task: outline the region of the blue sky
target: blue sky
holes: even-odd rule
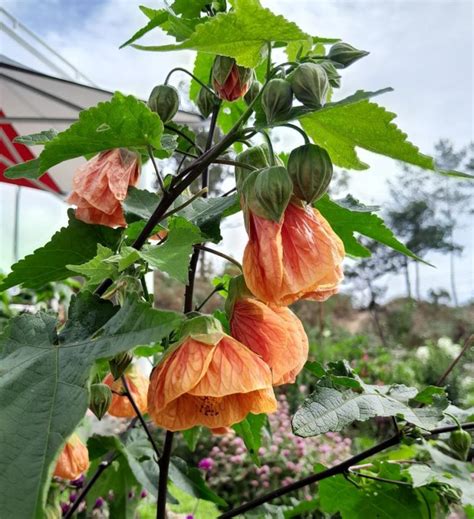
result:
[[[435,141],[441,137],[448,138],[460,147],[473,139],[472,17],[473,3],[468,0],[264,0],[262,4],[294,21],[310,34],[340,37],[356,46],[370,51],[371,55],[344,72],[343,87],[336,96],[345,97],[360,88],[371,90],[391,86],[396,90],[376,100],[398,115],[396,122],[424,152],[431,153]],[[104,88],[117,89],[146,97],[153,85],[161,81],[172,66],[192,66],[193,55],[189,52],[160,54],[142,53],[133,49],[118,50],[119,45],[147,21],[137,7],[142,3],[156,8],[164,5],[161,1],[111,0],[3,0],[3,6],[39,35],[80,70]],[[372,166],[369,171],[351,173],[351,193],[368,203],[382,203],[387,196],[386,181],[396,173],[397,165],[391,160],[361,151],[361,158]],[[474,285],[472,259],[474,237],[472,227],[466,226],[458,232],[457,239],[465,245],[465,254],[459,261],[459,290],[463,300],[472,298]],[[64,209],[51,207],[50,214],[46,214],[41,200],[44,236],[26,225],[23,231],[23,254],[45,241],[61,222]],[[423,291],[447,285],[447,258],[434,255],[428,258],[438,269],[421,266]],[[234,229],[236,222],[232,222],[224,244],[231,244],[237,258],[244,244],[241,232]],[[2,190],[2,219],[8,220],[11,194]],[[391,283],[390,295],[402,294],[402,284],[395,278]],[[145,42],[163,42],[166,38],[157,31],[146,37]],[[9,262],[7,254],[2,253],[1,268]],[[36,205],[34,201],[28,206],[31,212]],[[7,54],[8,46],[1,51]]]

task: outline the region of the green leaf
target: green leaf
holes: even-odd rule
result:
[[[307,41],[310,37],[295,24],[286,20],[283,16],[273,14],[270,10],[261,6],[259,0],[235,0],[233,4],[236,10],[226,13],[220,13],[206,22],[197,25],[195,32],[187,39],[181,43],[158,46],[135,46],[139,49],[153,51],[168,51],[182,49],[191,49],[209,53],[234,57],[239,65],[253,68],[258,65],[266,46],[267,42],[274,42]]]
[[[196,426],[192,428],[184,431],[182,431],[183,437],[190,451],[193,452],[195,451],[202,429],[200,426]]]
[[[197,469],[188,467],[185,461],[177,457],[172,457],[169,469],[169,478],[177,487],[184,491],[189,495],[202,499],[213,502],[220,506],[226,506],[227,504],[224,500],[212,491],[206,484],[202,478],[200,471]]]
[[[58,132],[54,129],[49,129],[41,132],[24,136],[19,136],[14,139],[14,142],[23,144],[29,146],[39,145],[43,145],[52,140],[57,136]]]
[[[252,460],[256,465],[260,466],[260,460],[258,455],[258,451],[261,446],[262,440],[262,430],[267,422],[267,418],[265,414],[254,415],[250,412],[244,420],[232,426],[232,427],[236,432],[244,441],[245,445]]]
[[[307,370],[315,376],[319,378],[323,377],[326,375],[326,371],[321,363],[314,361],[310,362],[306,362],[305,366],[304,366],[306,370]]]
[[[218,243],[221,239],[219,227],[221,218],[235,213],[241,209],[238,200],[237,195],[231,195],[226,197],[200,198],[195,200],[176,214],[184,217],[192,223],[198,226],[207,239]],[[134,215],[144,219],[148,219],[156,208],[160,200],[160,196],[145,190],[139,190],[135,188],[130,188],[126,199],[124,203],[124,210],[130,215]],[[173,208],[179,207],[186,201],[188,197],[179,197],[175,202]]]
[[[406,135],[392,122],[396,115],[375,103],[356,97],[361,93],[357,92],[351,102],[350,98],[338,103],[333,103],[318,111],[302,116],[300,121],[304,129],[314,142],[322,146],[328,151],[333,163],[340,167],[359,170],[367,169],[369,166],[361,161],[357,155],[355,148],[359,147],[375,153],[383,155],[426,169],[436,171],[436,167],[433,159],[420,153],[418,148],[408,141]],[[443,172],[456,176],[459,172]]]
[[[170,334],[181,321],[182,315],[172,312],[154,310],[144,303],[129,298],[120,309],[90,293],[84,292],[70,301],[69,320],[59,334],[55,318],[44,313],[19,315],[11,320],[0,339],[1,362],[0,367],[0,400],[9,405],[0,422],[0,436],[8,448],[4,450],[0,464],[0,510],[8,517],[42,518],[46,495],[55,460],[64,443],[85,415],[88,405],[88,381],[91,368],[97,359],[110,358],[139,344],[151,343]]]
[[[120,49],[126,46],[131,44],[142,37],[149,32],[155,28],[161,26],[168,21],[169,13],[166,9],[161,9],[157,10],[153,10],[153,14],[150,20],[144,27],[140,29],[130,38],[119,47]]]
[[[211,70],[214,60],[214,55],[201,52],[197,52],[194,64],[193,71],[193,75],[203,82],[204,84],[208,84],[210,81],[210,76]],[[199,92],[202,87],[198,82],[193,79],[192,78],[189,93],[190,99],[196,102]]]
[[[28,178],[38,178],[51,167],[64,161],[74,158],[110,149],[123,147],[130,148],[143,147],[150,145],[157,149],[162,149],[161,138],[163,131],[163,124],[158,115],[153,112],[141,101],[132,96],[125,96],[117,91],[110,101],[100,103],[96,106],[80,112],[79,120],[46,144],[38,159],[39,163],[32,164],[29,160],[30,165],[26,172],[23,164],[13,166],[4,173],[9,178],[18,178],[20,169],[22,172],[21,176]]]
[[[103,280],[109,278],[114,280],[118,272],[116,267],[112,264],[102,261],[109,258],[114,254],[112,250],[99,244],[97,245],[97,255],[87,262],[77,265],[66,265],[66,268],[72,272],[79,274],[88,279],[88,284],[92,286],[101,283]]]
[[[52,281],[59,281],[71,276],[71,272],[66,265],[77,265],[87,262],[96,255],[98,244],[111,248],[115,248],[122,230],[96,225],[89,225],[75,219],[73,210],[69,210],[69,225],[56,232],[48,243],[12,266],[12,271],[3,281],[0,285],[0,292],[16,285],[21,285],[28,288],[37,289]]]
[[[174,12],[179,15],[180,14],[185,18],[192,18],[199,17],[203,8],[208,4],[209,4],[209,0],[195,0],[191,1],[187,0],[175,0],[171,6]]]
[[[182,217],[177,216],[170,219],[169,230],[166,241],[160,245],[146,245],[140,252],[140,256],[152,267],[167,273],[172,277],[183,283],[187,283],[188,277],[188,269],[190,257],[192,253],[194,244],[201,242],[203,238],[198,228],[193,224]]]
[[[306,437],[315,436],[329,431],[336,432],[340,431],[355,421],[364,421],[376,417],[401,417],[408,422],[424,429],[429,429],[434,427],[442,416],[442,409],[435,407],[412,408],[407,404],[417,393],[416,389],[401,385],[385,386],[374,386],[362,384],[362,392],[356,392],[351,389],[339,389],[332,387],[317,386],[315,390],[304,402],[294,415],[292,422],[293,432],[299,436]]]
[[[425,517],[424,504],[419,500],[416,492],[410,487],[379,483],[371,483],[359,488],[339,475],[321,481],[319,485],[319,491],[321,507],[324,512],[331,514],[340,513],[342,519],[366,519],[370,518],[385,519],[397,519],[420,518]]]
[[[375,240],[409,257],[422,261],[403,244],[396,238],[390,229],[386,227],[383,220],[372,212],[372,208],[368,207],[367,210],[351,197],[349,202],[354,205],[354,200],[358,204],[357,209],[353,210],[347,208],[347,199],[337,202],[330,199],[327,194],[315,203],[315,206],[328,221],[333,229],[339,236],[343,242],[347,254],[358,257],[370,257],[370,251],[359,242],[353,234],[358,233]]]
[[[22,178],[37,179],[43,174],[39,172],[40,164],[40,158],[34,158],[36,159],[29,160],[10,167],[4,173],[6,178],[15,179]]]

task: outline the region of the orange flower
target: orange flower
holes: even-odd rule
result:
[[[233,58],[222,56],[217,56],[214,62],[212,70],[212,80],[213,86],[219,98],[228,101],[234,101],[245,95],[249,89],[252,73],[251,69],[240,66],[238,66]]]
[[[303,367],[307,359],[308,353],[308,340],[301,322],[292,311],[285,307],[271,307],[253,298],[243,298],[235,301],[230,322],[231,332],[234,337],[262,357],[272,370],[273,386],[294,382],[297,375]]]
[[[244,419],[248,413],[270,413],[276,411],[276,401],[273,393],[270,369],[263,360],[238,341],[223,332],[219,322],[212,317],[200,316],[187,320],[181,341],[169,351],[152,373],[148,395],[148,412],[157,425],[172,431],[185,430],[197,425],[205,426],[221,434],[227,427]]]
[[[83,473],[87,471],[89,467],[89,457],[87,448],[76,433],[73,433],[67,441],[65,446],[58,459],[54,472],[54,476],[70,480],[75,480]]]
[[[244,252],[243,269],[246,283],[251,292],[259,299],[265,302],[281,306],[286,306],[301,298],[323,301],[338,291],[338,285],[343,280],[342,262],[345,254],[343,244],[327,222],[317,210],[308,206],[301,206],[291,202],[285,211],[282,222],[278,223],[259,217],[248,211],[246,216],[249,235],[249,241]]]
[[[104,378],[103,383],[107,385],[111,388],[113,394],[111,404],[108,410],[109,414],[116,417],[129,418],[135,417],[136,414],[127,396],[120,396],[125,391],[121,379],[114,380],[113,375],[110,373]],[[146,399],[149,383],[148,379],[139,372],[136,367],[132,366],[126,370],[125,376],[127,385],[134,400],[141,413],[147,413],[147,403]]]
[[[76,218],[85,222],[112,227],[125,227],[126,223],[121,204],[127,194],[128,187],[136,185],[140,171],[138,155],[123,148],[118,148],[102,152],[77,170],[73,179],[73,191],[67,200],[68,203],[76,205]]]

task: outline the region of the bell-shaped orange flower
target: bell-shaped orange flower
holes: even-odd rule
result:
[[[140,171],[139,158],[137,154],[123,148],[118,148],[102,152],[77,170],[73,178],[73,190],[66,202],[77,206],[76,213],[76,218],[87,223],[98,224],[113,227],[122,227],[126,225],[121,203],[126,197],[129,186],[133,186],[137,183]]]
[[[244,253],[243,270],[246,283],[251,292],[261,301],[280,306],[286,306],[299,299],[309,299],[323,301],[338,291],[338,286],[343,278],[342,263],[345,253],[343,243],[320,213],[316,209],[291,202],[286,209],[281,222],[274,222],[255,215],[249,210],[246,215],[249,240]]]
[[[303,367],[308,357],[308,340],[301,322],[292,311],[285,307],[269,306],[251,297],[236,299],[233,305],[230,323],[232,336],[260,355],[272,370],[273,386],[294,382],[296,377]]]
[[[200,316],[188,320],[184,325],[181,334],[182,339],[170,350],[152,372],[148,396],[148,412],[157,425],[172,431],[185,430],[198,425],[207,427],[221,434],[227,427],[244,419],[249,412],[257,414],[274,412],[277,406],[272,387],[272,379],[270,369],[262,359],[241,343],[224,333],[219,322],[212,317]]]
[[[137,416],[128,397],[124,393],[124,387],[121,379],[114,380],[113,375],[110,373],[104,378],[103,383],[109,386],[112,391],[112,401],[108,410],[109,414],[116,417],[127,418],[131,418]],[[149,380],[139,372],[136,366],[132,365],[125,371],[125,377],[128,388],[137,406],[141,413],[147,413],[147,393],[149,384]]]
[[[212,80],[213,86],[219,98],[228,101],[234,101],[245,95],[249,88],[252,75],[251,69],[243,67],[237,65],[234,59],[224,56],[217,56],[214,62],[212,70]]]
[[[73,433],[67,441],[65,446],[58,459],[54,472],[54,476],[69,480],[75,480],[83,473],[87,471],[89,467],[89,457],[87,448],[76,433]]]

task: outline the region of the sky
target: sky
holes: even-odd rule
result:
[[[370,55],[344,72],[342,87],[334,99],[345,97],[358,89],[374,90],[388,86],[394,87],[394,91],[375,100],[398,115],[395,122],[424,153],[432,154],[434,142],[441,137],[450,139],[458,146],[466,145],[473,137],[473,3],[469,0],[281,0],[263,0],[262,4],[296,22],[303,30],[314,35],[341,38],[355,46],[370,51]],[[193,52],[148,53],[129,48],[119,50],[119,46],[147,21],[137,6],[143,3],[155,9],[164,6],[162,1],[112,0],[3,0],[2,6],[102,88],[130,93],[146,98],[152,87],[163,80],[168,70],[175,66],[192,67]],[[24,189],[22,208],[21,247],[20,256],[30,252],[43,243],[66,220],[64,207],[43,193],[28,193]],[[375,203],[382,206],[388,195],[386,183],[398,170],[397,164],[389,159],[360,150],[360,157],[371,166],[369,171],[351,171],[350,192],[365,203]],[[458,287],[460,299],[466,301],[474,295],[474,277],[472,259],[474,244],[472,222],[466,221],[462,229],[457,231],[456,239],[466,247],[463,256],[457,260]],[[11,253],[5,245],[11,238],[11,222],[13,189],[8,186],[0,188],[2,243],[0,268],[6,269],[11,262]],[[421,266],[422,290],[425,294],[430,288],[448,287],[448,258],[433,254],[426,257],[436,268]],[[234,218],[227,226],[222,246],[239,259],[245,243],[239,218]],[[2,37],[1,52],[25,64],[44,70],[40,64]],[[398,276],[389,279],[389,296],[403,295],[403,284]],[[157,29],[142,40],[146,44],[167,42],[167,38]],[[298,141],[285,135],[282,142],[298,145]]]

